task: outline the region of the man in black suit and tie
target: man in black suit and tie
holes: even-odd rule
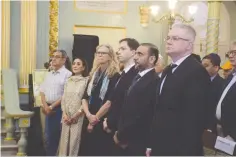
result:
[[[207,112],[207,120],[206,129],[209,131],[215,133],[213,134],[217,134],[216,130],[216,126],[217,122],[215,116],[216,107],[223,87],[224,81],[225,80],[221,77],[220,77],[218,73],[220,69],[220,66],[221,60],[219,55],[215,53],[213,53],[206,55],[202,60],[202,64],[205,68],[210,76],[211,82],[209,94],[209,100]]]
[[[114,133],[117,129],[118,122],[120,117],[120,113],[124,102],[124,98],[125,94],[131,83],[133,79],[137,74],[137,68],[136,70],[133,56],[134,57],[136,49],[140,46],[137,40],[130,38],[125,38],[119,41],[119,48],[117,52],[118,59],[124,66],[124,68],[121,74],[121,76],[115,86],[109,99],[110,103],[109,111],[107,117],[104,121],[103,124],[104,131],[105,131],[110,134],[111,134],[111,140],[114,145],[113,137]],[[122,155],[123,151],[118,149],[118,148],[119,147],[115,146],[113,147],[118,147],[113,150],[111,155]]]
[[[193,51],[193,46],[196,34],[195,30],[191,26],[183,24],[175,24],[169,32],[167,38],[166,51],[172,60],[172,62],[163,72],[160,85],[157,91],[157,102],[155,114],[151,132],[151,139],[149,145],[150,147],[146,150],[146,155],[150,155],[157,156],[194,156],[203,155],[202,135],[204,130],[205,120],[205,116],[207,101],[207,95],[210,83],[209,75],[202,65],[191,55]]]
[[[154,67],[158,59],[159,52],[157,47],[154,45],[149,43],[145,43],[140,45],[136,52],[134,59],[135,59],[136,66],[139,70],[139,73],[135,77],[132,82],[127,92],[126,93],[119,123],[118,128],[114,136],[114,142],[123,148],[126,147],[127,154],[123,154],[126,155],[137,156],[141,156],[145,155],[145,151],[147,140],[149,133],[151,122],[153,115],[153,111],[156,99],[155,94],[157,84],[160,78],[156,75]]]
[[[224,137],[227,138],[227,139],[235,142],[236,140],[236,121],[235,123],[236,117],[236,41],[234,41],[231,46],[231,48],[227,55],[233,67],[233,71],[229,77],[227,78],[225,87],[220,97],[217,105],[216,114],[217,119],[221,122]]]

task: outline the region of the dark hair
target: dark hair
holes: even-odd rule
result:
[[[149,55],[151,56],[155,56],[156,58],[154,62],[155,65],[159,57],[159,51],[157,47],[158,46],[153,45],[155,44],[149,43],[143,43],[141,44],[140,45],[140,46],[144,46],[149,48]]]
[[[50,65],[50,63],[52,60],[53,59],[49,59],[49,61],[44,63],[44,65],[45,69],[49,69]]]
[[[63,55],[61,56],[66,59],[65,64],[64,64],[66,69],[69,69],[67,70],[72,71],[72,69],[71,65],[72,65],[70,60],[65,50],[54,50],[53,53],[58,52],[59,52]],[[50,63],[50,62],[49,61],[49,63]]]
[[[210,61],[213,65],[214,66],[219,66],[220,68],[221,61],[220,56],[218,54],[214,53],[211,53],[207,55],[202,59],[206,59],[210,60]]]
[[[49,62],[45,62],[44,64],[44,68],[47,69],[49,69],[50,63]]]
[[[118,42],[120,43],[126,41],[127,43],[127,44],[131,50],[137,50],[138,46],[139,48],[139,43],[136,39],[130,38],[126,38],[122,39]]]
[[[59,52],[63,55],[61,56],[65,58],[67,57],[67,54],[65,50],[54,50],[53,53],[58,52]]]
[[[84,71],[82,72],[82,76],[85,77],[89,76],[87,75],[89,74],[87,61],[81,58],[77,57],[75,58],[74,58],[73,62],[77,59],[81,60],[82,64],[84,67]],[[73,74],[74,76],[74,73]]]
[[[72,65],[70,60],[69,57],[66,57],[66,60],[64,65],[66,66],[64,67],[70,71],[72,71]]]
[[[192,56],[200,63],[201,63],[201,59],[200,55],[193,53],[192,52]]]

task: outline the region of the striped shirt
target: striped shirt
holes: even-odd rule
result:
[[[63,66],[59,70],[55,71],[53,71],[49,72],[44,81],[41,85],[40,88],[40,92],[44,93],[45,97],[47,103],[51,104],[53,103],[62,97],[64,90],[64,85],[66,81],[72,74],[72,73]]]

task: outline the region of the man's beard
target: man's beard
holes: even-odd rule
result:
[[[142,66],[135,64],[135,68],[139,71],[143,71],[145,68]]]

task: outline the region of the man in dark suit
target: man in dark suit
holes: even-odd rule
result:
[[[236,41],[234,41],[231,46],[231,48],[227,55],[233,67],[233,71],[231,75],[227,78],[225,87],[219,99],[216,111],[216,115],[217,119],[221,121],[223,132],[224,137],[232,141],[236,141],[236,121],[235,123],[236,117]]]
[[[117,129],[118,121],[120,117],[120,114],[122,106],[124,102],[124,99],[125,93],[129,87],[133,79],[137,74],[138,71],[135,67],[134,58],[135,52],[139,45],[138,41],[134,39],[130,38],[126,38],[119,41],[119,48],[117,52],[118,59],[124,66],[124,68],[121,74],[121,76],[115,86],[113,90],[110,99],[109,97],[110,105],[108,115],[105,119],[103,123],[103,127],[106,132],[110,134],[111,134],[111,140],[114,145],[113,138],[114,133]],[[114,150],[113,150],[111,155],[122,155],[123,151],[116,146],[114,146]]]
[[[124,103],[122,110],[117,132],[115,133],[114,138],[115,143],[123,148],[127,146],[126,151],[128,153],[123,155],[140,156],[145,155],[145,151],[147,140],[149,133],[151,122],[153,115],[153,111],[156,97],[155,96],[156,87],[159,80],[159,77],[156,75],[154,67],[157,60],[159,52],[157,47],[154,45],[149,43],[145,43],[140,45],[136,52],[134,59],[135,59],[136,66],[139,70],[139,72],[133,80],[131,85],[128,90],[125,96]]]
[[[210,83],[209,75],[202,65],[191,55],[193,51],[193,45],[196,34],[195,30],[191,26],[183,24],[175,24],[169,32],[167,38],[166,52],[172,58],[172,64],[168,66],[163,72],[160,85],[157,91],[157,104],[153,123],[151,131],[151,140],[149,144],[151,148],[147,149],[146,154],[156,156],[194,156],[203,155],[202,135],[204,130],[204,124],[208,91]]]
[[[202,60],[202,64],[206,69],[210,77],[211,81],[210,89],[209,94],[209,101],[207,111],[207,120],[206,129],[211,132],[212,132],[215,134],[217,134],[216,130],[216,126],[217,122],[215,116],[216,107],[222,90],[224,82],[224,79],[220,77],[218,73],[220,69],[220,66],[221,60],[219,55],[215,53],[213,53],[206,55]]]

